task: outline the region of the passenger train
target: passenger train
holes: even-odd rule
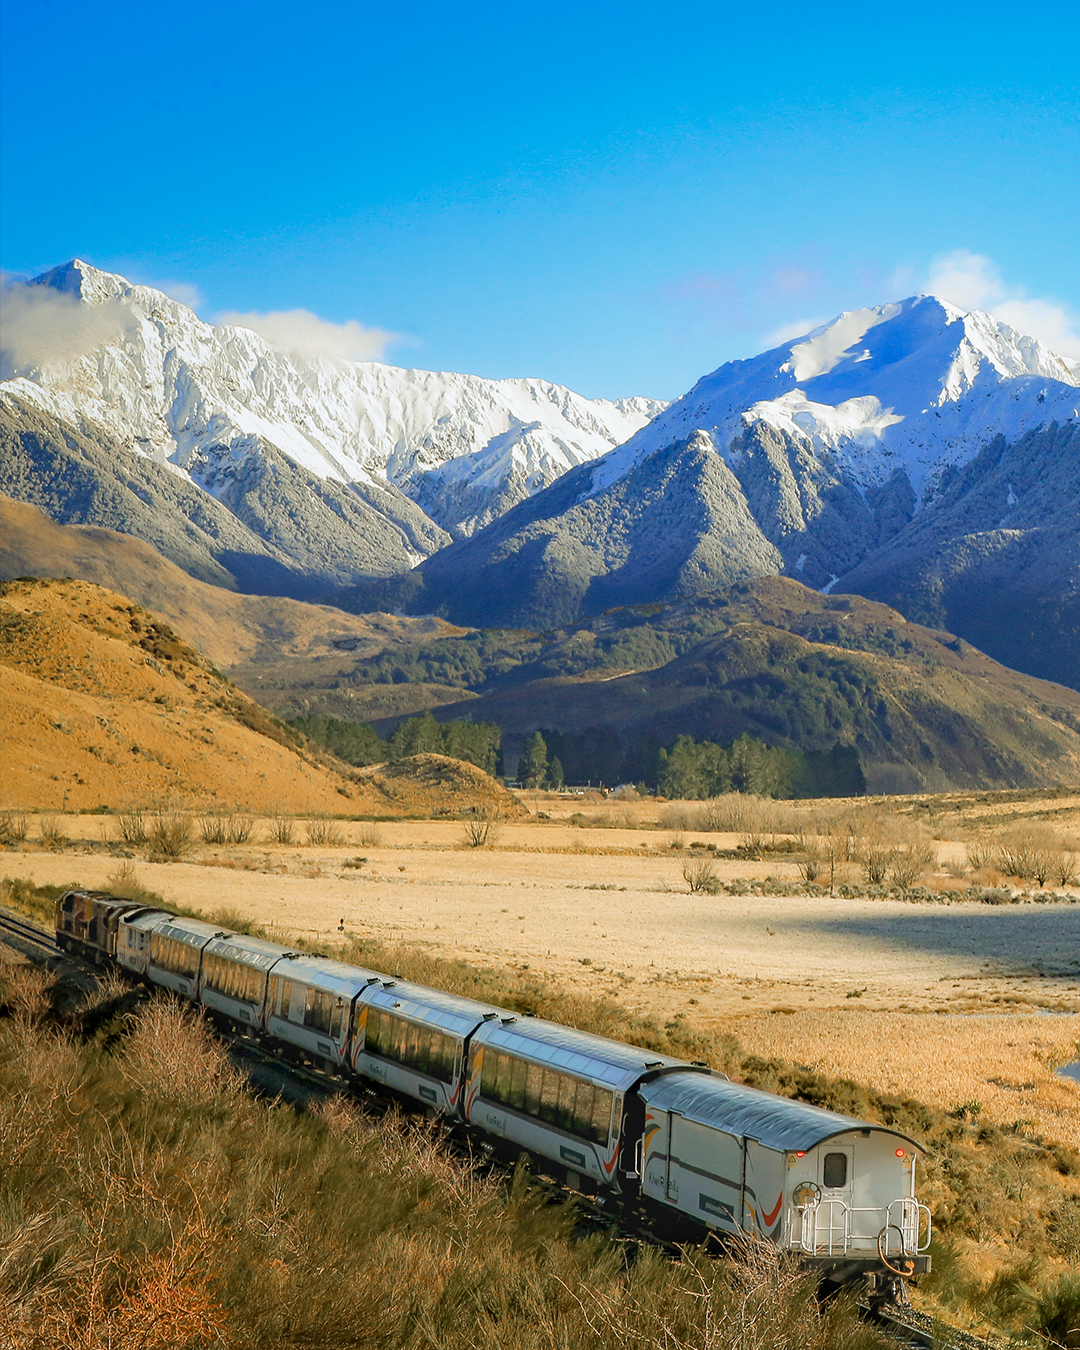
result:
[[[749,1233],[798,1255],[832,1285],[866,1277],[872,1292],[893,1292],[897,1280],[928,1271],[931,1221],[914,1188],[920,1144],[895,1130],[736,1083],[705,1067],[429,988],[115,897],[73,889],[57,900],[56,935],[59,947],[201,1004],[217,1022],[257,1038],[286,1059],[306,1061],[361,1085],[381,1088],[469,1130],[503,1158],[526,1157],[571,1188],[638,1211],[655,1228],[691,1239]]]

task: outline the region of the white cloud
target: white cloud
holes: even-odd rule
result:
[[[1080,360],[1080,317],[1067,306],[1046,298],[1031,298],[1022,288],[1008,285],[1004,280],[997,265],[988,257],[960,249],[936,258],[931,263],[926,288],[932,293],[965,309],[982,309],[1072,361]]]
[[[151,280],[141,283],[164,294],[179,303],[196,312],[205,302],[204,296],[197,285],[170,279],[165,281]]]
[[[74,295],[12,279],[5,279],[2,292],[3,317],[2,334],[5,376],[25,373],[50,363],[76,360],[106,343],[121,337],[130,330],[133,320],[117,299],[88,305]]]
[[[353,319],[340,324],[327,321],[306,309],[261,313],[226,312],[218,317],[218,323],[251,329],[277,349],[311,357],[322,356],[348,361],[368,361],[382,359],[386,347],[398,340],[398,335],[376,328],[368,328]]]

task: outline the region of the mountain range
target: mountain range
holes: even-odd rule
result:
[[[991,317],[926,295],[852,312],[752,359],[725,363],[670,406],[645,399],[591,401],[542,380],[486,380],[280,351],[246,328],[208,325],[176,300],[75,260],[19,288],[18,303],[30,317],[5,356],[0,396],[0,489],[64,522],[101,525],[139,535],[195,577],[238,590],[444,615],[455,623],[550,628],[615,606],[701,595],[755,576],[785,575],[826,593],[863,593],[933,627],[947,627],[1018,669],[1080,686],[1080,376],[1075,365]]]

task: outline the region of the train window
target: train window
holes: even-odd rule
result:
[[[496,1086],[496,1092],[497,1100],[503,1103],[508,1102],[510,1085],[510,1056],[505,1053],[499,1053],[497,1057]]]
[[[530,1063],[527,1066],[526,1084],[524,1102],[524,1109],[526,1113],[534,1117],[539,1117],[541,1112],[541,1096],[544,1071],[542,1066]]]
[[[590,1138],[592,1131],[592,1119],[593,1087],[591,1083],[577,1081],[574,1102],[573,1132],[586,1138]]]
[[[340,1037],[341,1030],[344,1017],[345,1004],[343,999],[339,997],[335,1001],[331,1025],[331,1034],[335,1039]]]
[[[404,1060],[405,1064],[417,1065],[419,1058],[419,1045],[420,1029],[414,1022],[407,1025]]]
[[[381,1011],[372,1008],[368,1009],[365,1030],[364,1048],[366,1052],[378,1054],[382,1052],[382,1042],[383,1021]]]
[[[490,1100],[495,1100],[497,1064],[497,1056],[495,1052],[490,1050],[483,1051],[481,1083],[481,1094]]]
[[[574,1104],[576,1085],[576,1080],[567,1075],[560,1075],[557,1122],[563,1129],[572,1132],[574,1128]]]
[[[610,1091],[596,1087],[593,1094],[593,1107],[591,1137],[594,1141],[606,1146],[609,1141],[610,1125],[613,1095]]]
[[[507,1104],[518,1111],[524,1109],[528,1066],[524,1060],[514,1058],[511,1062],[510,1084]]]
[[[846,1185],[847,1177],[847,1155],[838,1151],[824,1155],[822,1177],[824,1188],[829,1189],[840,1189]]]
[[[545,1069],[542,1084],[540,1110],[540,1118],[546,1122],[553,1124],[557,1123],[559,1084],[561,1075],[550,1069]]]

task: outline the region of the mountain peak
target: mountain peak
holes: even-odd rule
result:
[[[100,303],[108,299],[118,298],[131,289],[130,283],[124,278],[97,268],[77,257],[32,279],[31,285],[45,286],[70,295],[89,303]]]

